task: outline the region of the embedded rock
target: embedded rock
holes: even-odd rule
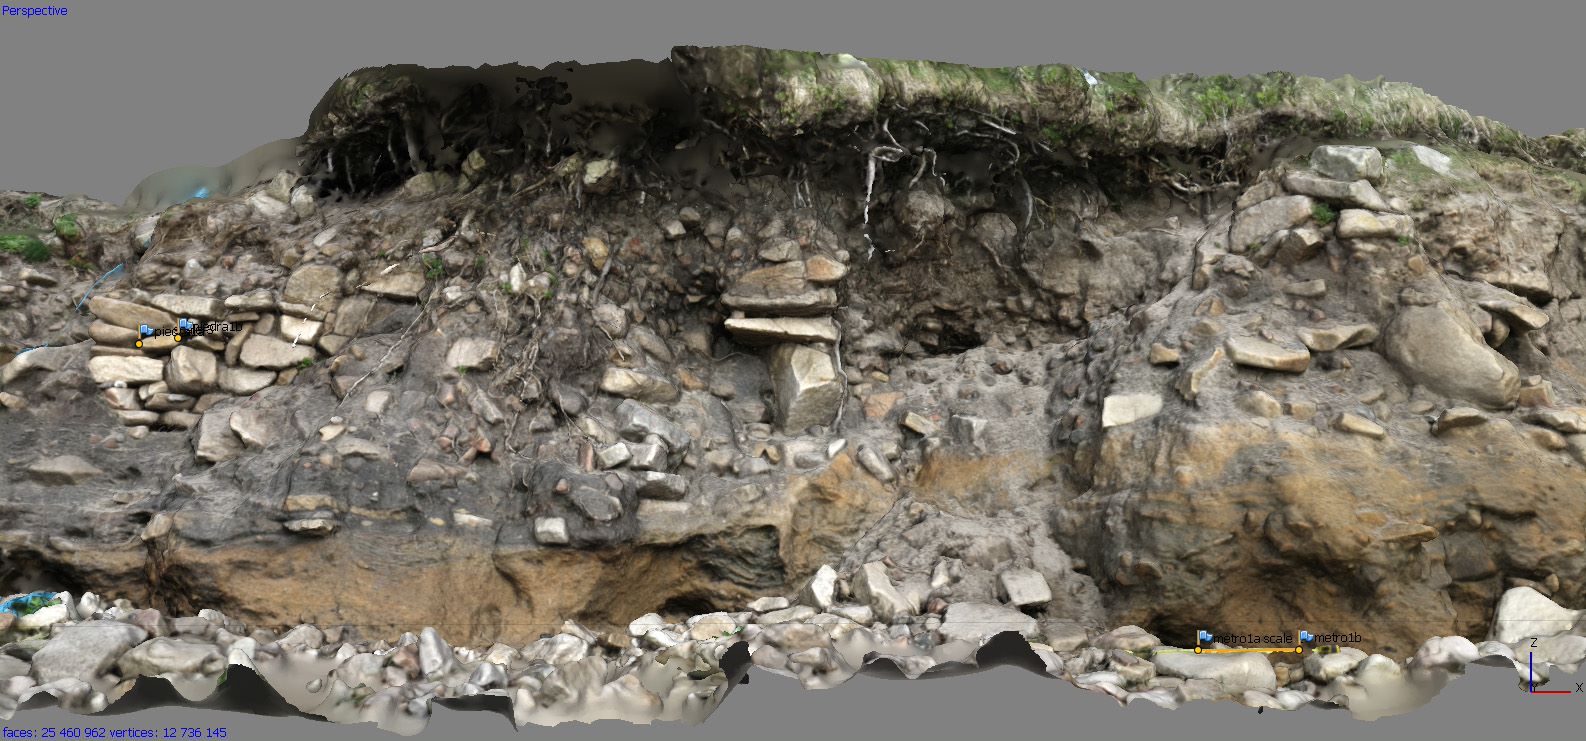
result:
[[[795,344],[783,344],[771,349],[768,362],[777,404],[778,420],[783,430],[796,435],[814,425],[829,425],[835,415],[845,389],[828,354],[813,347]]]
[[[1400,308],[1384,332],[1383,339],[1384,355],[1412,380],[1454,398],[1470,401],[1492,408],[1503,408],[1513,406],[1519,394],[1520,374],[1515,364],[1491,348],[1482,340],[1480,331],[1466,317],[1445,304],[1430,306],[1406,306]]]

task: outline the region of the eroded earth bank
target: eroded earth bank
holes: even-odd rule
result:
[[[330,87],[301,138],[268,144],[226,165],[157,172],[122,204],[23,192],[0,193],[0,449],[0,594],[0,713],[45,696],[93,712],[157,675],[190,700],[210,694],[230,663],[254,668],[302,711],[415,732],[435,699],[500,695],[521,724],[576,718],[702,719],[732,685],[730,654],[830,687],[883,656],[911,675],[962,660],[1002,631],[1020,635],[1052,674],[1127,702],[1230,698],[1260,708],[1339,703],[1365,718],[1418,705],[1471,662],[1576,668],[1586,650],[1586,589],[1586,240],[1586,131],[1534,139],[1398,83],[1290,76],[1137,78],[1061,65],[992,69],[741,48],[686,48],[661,63],[359,70]],[[1299,633],[1344,637],[1332,653],[1194,654],[1195,638]]]

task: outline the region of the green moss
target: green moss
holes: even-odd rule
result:
[[[1316,203],[1312,208],[1312,217],[1318,224],[1324,227],[1334,222],[1337,218],[1337,214],[1327,203]]]
[[[81,229],[75,214],[64,214],[53,221],[53,228],[56,234],[63,240],[69,243],[77,242],[81,237]]]
[[[51,252],[48,246],[35,236],[27,234],[8,234],[0,236],[0,251],[6,252],[17,255],[27,262],[38,263],[48,260],[51,256]]]
[[[28,195],[24,200],[24,204],[27,208],[34,209],[38,208],[42,201],[41,195],[37,194]]]
[[[425,274],[428,279],[433,280],[438,280],[446,277],[446,273],[444,265],[440,257],[428,255],[421,258],[421,262],[425,267]]]

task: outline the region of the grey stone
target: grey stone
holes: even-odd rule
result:
[[[686,498],[688,491],[688,479],[678,475],[654,471],[646,471],[637,476],[637,493],[642,497],[653,499],[677,501]]]
[[[237,457],[242,451],[242,444],[230,427],[230,420],[233,410],[228,408],[223,410],[214,409],[204,414],[196,428],[197,432],[194,438],[195,455],[199,460],[211,463],[220,463]]]
[[[762,625],[778,625],[796,622],[804,622],[820,613],[814,608],[805,604],[767,611],[755,618],[755,623]],[[811,625],[807,627],[815,628],[816,626]]]
[[[221,368],[218,373],[218,384],[220,389],[230,394],[238,396],[249,396],[273,384],[277,376],[276,371],[244,368],[227,366]]]
[[[0,366],[0,386],[9,384],[26,374],[32,372],[52,372],[60,370],[82,353],[78,348],[58,347],[44,347],[30,350],[17,355],[9,362]]]
[[[1314,200],[1304,195],[1291,195],[1268,199],[1237,213],[1230,234],[1230,249],[1238,253],[1253,245],[1259,246],[1271,235],[1280,230],[1298,226],[1311,217]]]
[[[315,350],[311,346],[302,344],[296,345],[271,337],[252,335],[243,341],[239,358],[242,363],[251,367],[278,370],[297,366],[307,360],[316,358]]]
[[[368,280],[360,289],[375,295],[396,299],[413,300],[422,292],[426,282],[424,274],[415,268],[400,266],[389,272],[378,274]]]
[[[230,414],[229,423],[232,430],[246,447],[261,449],[269,446],[280,435],[282,418],[273,410],[256,407],[248,407],[236,410]]]
[[[1271,243],[1276,259],[1280,264],[1293,267],[1313,258],[1321,249],[1324,241],[1324,235],[1316,229],[1308,227],[1299,227],[1280,231],[1275,236]]]
[[[758,254],[761,259],[771,262],[783,263],[798,260],[802,257],[800,246],[796,240],[788,238],[780,238],[771,240],[761,248]]]
[[[957,602],[948,605],[938,631],[943,641],[964,641],[980,644],[1005,631],[1015,631],[1028,640],[1040,635],[1036,619],[1019,611],[998,605],[974,602]]]
[[[630,467],[637,470],[654,472],[662,470],[666,467],[667,449],[659,443],[636,443],[629,445],[632,456],[629,462]]]
[[[615,468],[621,466],[632,458],[631,452],[626,444],[619,442],[603,448],[596,453],[596,460],[600,467],[606,469]]]
[[[628,318],[627,313],[623,308],[608,302],[599,304],[591,310],[591,317],[595,326],[603,332],[609,339],[619,339],[625,337],[628,331]]]
[[[147,633],[138,627],[111,620],[89,620],[80,623],[45,643],[32,657],[32,677],[41,684],[66,679],[93,680],[107,672],[124,653],[147,638]]]
[[[1312,173],[1292,172],[1283,177],[1283,186],[1290,192],[1349,207],[1385,212],[1394,210],[1368,180],[1360,179],[1349,181],[1320,177]]]
[[[889,462],[878,451],[868,444],[862,444],[859,450],[858,459],[860,463],[872,476],[885,483],[890,483],[896,479],[896,474]]]
[[[672,450],[684,450],[691,444],[691,438],[684,429],[653,409],[637,401],[629,399],[619,403],[615,411],[618,432],[628,440],[641,441],[652,435],[658,436]]]
[[[116,665],[119,672],[123,678],[138,676],[157,676],[163,674],[194,675],[216,675],[226,668],[226,658],[217,646],[207,643],[199,643],[164,637],[157,637],[136,646],[121,656]]]
[[[341,271],[333,265],[311,264],[297,267],[288,278],[282,291],[281,301],[330,308],[334,306],[339,295],[341,276]]]
[[[1485,343],[1479,330],[1464,314],[1444,304],[1430,306],[1402,306],[1385,330],[1382,342],[1385,356],[1413,381],[1447,396],[1471,401],[1489,407],[1503,408],[1513,406],[1519,395],[1520,376],[1517,366]]]
[[[999,575],[999,584],[1009,603],[1017,607],[1023,607],[1044,605],[1052,600],[1052,593],[1044,575],[1032,569],[1024,568],[1014,568],[1005,571]]]
[[[1516,301],[1497,299],[1480,300],[1477,304],[1484,309],[1502,317],[1511,325],[1523,330],[1532,331],[1545,327],[1550,322],[1550,317],[1545,313],[1527,304]]]
[[[31,478],[40,483],[48,485],[74,485],[81,484],[103,475],[103,471],[78,456],[72,455],[60,455],[37,461],[29,465],[26,469]]]
[[[622,512],[622,504],[618,498],[604,491],[588,487],[578,487],[571,492],[569,498],[576,507],[587,517],[598,522],[609,522],[621,516]]]
[[[1384,173],[1384,159],[1380,151],[1374,147],[1341,145],[1323,145],[1315,148],[1311,153],[1310,162],[1312,167],[1328,177],[1340,180],[1353,180],[1362,179],[1374,182],[1380,182]]]
[[[149,300],[157,308],[174,316],[206,320],[215,320],[223,318],[227,312],[223,301],[212,297],[168,294],[159,294]]]
[[[894,586],[887,574],[887,567],[878,560],[863,565],[853,577],[853,593],[855,598],[869,605],[881,621],[890,623],[900,618],[918,614],[919,607]]]
[[[948,428],[949,433],[956,444],[981,452],[986,452],[985,431],[988,423],[986,419],[974,416],[956,414],[949,417]]]
[[[809,346],[794,344],[783,344],[771,349],[769,360],[770,373],[776,398],[779,422],[786,433],[797,434],[815,425],[829,425],[833,420],[847,386],[837,373],[831,358],[827,353]]]

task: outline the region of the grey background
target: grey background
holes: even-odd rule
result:
[[[1318,0],[1277,8],[1271,0],[1149,2],[1109,0],[1057,4],[1032,1],[781,0],[773,4],[728,0],[576,0],[556,5],[458,0],[275,0],[243,4],[200,0],[56,0],[72,10],[67,18],[0,18],[0,187],[121,199],[145,174],[176,165],[218,165],[266,141],[301,134],[311,107],[335,77],[362,66],[404,62],[435,66],[663,58],[673,44],[748,44],[994,65],[1061,62],[1152,77],[1169,72],[1249,74],[1279,69],[1320,76],[1386,77],[1415,83],[1448,102],[1539,135],[1586,124],[1579,32],[1586,27],[1586,3]],[[861,677],[834,691],[801,692],[794,682],[757,671],[704,726],[637,727],[615,722],[523,731],[524,737],[596,739],[1045,739],[1496,738],[1516,733],[1563,736],[1586,715],[1586,697],[1526,696],[1506,669],[1479,668],[1412,715],[1361,724],[1340,710],[1258,714],[1229,703],[1198,703],[1171,713],[1146,706],[1120,710],[1111,700],[1007,666],[974,676],[912,682]],[[397,738],[378,730],[170,708],[93,719],[50,710],[26,712],[4,726],[227,726],[230,739]],[[439,711],[426,737],[482,739],[518,737],[498,716]]]
[[[1151,77],[1170,72],[1249,74],[1281,69],[1319,76],[1387,77],[1417,84],[1446,101],[1539,135],[1586,124],[1579,34],[1586,25],[1586,3],[1481,0],[1308,0],[1280,5],[1272,0],[1085,0],[1078,2],[1027,0],[572,0],[559,3],[463,0],[274,0],[242,3],[211,0],[54,0],[72,11],[66,18],[0,19],[0,187],[85,194],[119,202],[144,175],[177,165],[219,165],[262,143],[302,133],[312,105],[336,77],[363,66],[403,63],[443,66],[490,63],[661,59],[673,45],[738,43],[895,57],[934,58],[983,65],[1060,62]]]
[[[1195,702],[1170,712],[1141,702],[1123,709],[1107,696],[1080,690],[1062,681],[1002,665],[977,674],[938,679],[892,680],[864,674],[833,690],[803,691],[795,680],[751,669],[751,684],[738,686],[716,713],[698,727],[673,723],[642,726],[616,721],[514,729],[503,717],[483,712],[465,713],[438,708],[420,738],[490,741],[497,739],[533,739],[541,741],[1139,741],[1151,738],[1178,741],[1401,741],[1579,737],[1578,727],[1586,715],[1586,693],[1563,696],[1529,695],[1519,690],[1513,669],[1473,666],[1425,706],[1409,714],[1358,722],[1343,709],[1304,707],[1294,712],[1257,711],[1229,702]],[[173,707],[114,716],[77,716],[53,708],[22,713],[4,726],[21,729],[61,726],[120,728],[226,727],[228,741],[273,741],[284,739],[347,741],[394,741],[403,738],[368,725],[342,727],[295,717],[267,718]],[[1548,689],[1570,689],[1582,678],[1555,672]]]

